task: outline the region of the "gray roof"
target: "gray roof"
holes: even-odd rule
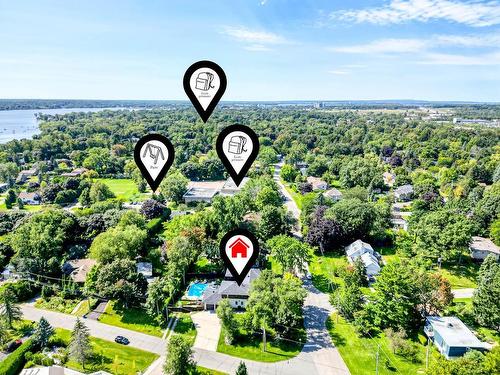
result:
[[[323,195],[324,195],[331,198],[336,197],[342,197],[342,193],[339,190],[335,188],[332,188],[323,193]]]
[[[484,348],[486,347],[485,343],[481,342],[474,334],[461,320],[456,317],[449,317],[429,316],[427,319],[427,323],[431,325],[433,330],[441,336],[448,346],[456,347],[479,348]]]
[[[472,241],[470,245],[470,249],[472,250],[481,251],[486,251],[491,253],[500,254],[500,247],[496,245],[488,238],[481,237],[477,236],[473,236]]]
[[[409,184],[405,185],[403,185],[395,189],[395,193],[398,194],[409,194],[413,193],[413,186]]]
[[[193,187],[186,191],[186,192],[183,196],[183,198],[213,198],[219,191],[220,190],[208,188],[199,188]]]
[[[215,304],[221,300],[223,296],[230,295],[235,296],[248,297],[251,283],[254,280],[260,275],[261,271],[260,269],[252,268],[247,275],[243,281],[241,285],[239,285],[233,280],[223,280],[219,286],[209,286],[205,291],[202,296],[202,300],[204,304]],[[224,277],[233,279],[230,273],[227,269]]]
[[[354,255],[360,256],[365,253],[367,252],[371,254],[375,253],[372,247],[369,243],[366,243],[362,241],[363,240],[358,239],[346,247],[346,254],[348,257],[352,257]]]

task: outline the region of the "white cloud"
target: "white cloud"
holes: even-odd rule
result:
[[[389,24],[398,24],[411,21],[415,21],[426,22],[436,20],[444,20],[474,27],[482,27],[500,24],[500,2],[496,0],[484,1],[480,1],[468,0],[464,1],[452,0],[392,0],[389,4],[379,7],[360,9],[343,10],[334,12],[330,14],[331,19],[360,23],[368,23],[384,25]]]
[[[479,66],[500,65],[500,52],[470,56],[454,54],[432,53],[428,53],[424,55],[420,61],[417,61],[418,64],[429,65],[446,65],[469,66]]]
[[[270,48],[260,44],[254,44],[246,46],[243,48],[249,51],[262,52],[271,51],[271,49]]]
[[[239,41],[244,42],[258,44],[284,44],[288,43],[285,38],[277,34],[270,32],[258,30],[252,30],[245,27],[235,27],[227,26],[223,29],[222,33],[231,37]]]
[[[425,49],[427,44],[424,40],[416,39],[379,39],[366,44],[348,46],[330,47],[328,49],[334,52],[348,53],[361,54],[373,54],[396,53],[411,53]]]

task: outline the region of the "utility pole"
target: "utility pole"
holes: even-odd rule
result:
[[[263,350],[265,353],[266,349],[266,332],[264,324],[262,327],[263,335]]]
[[[380,345],[379,343],[377,347],[376,358],[376,375],[380,374],[379,373],[379,357]]]

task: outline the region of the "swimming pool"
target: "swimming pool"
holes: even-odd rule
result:
[[[188,297],[195,297],[200,298],[207,287],[209,285],[206,283],[194,283],[190,285],[190,286],[187,293]]]

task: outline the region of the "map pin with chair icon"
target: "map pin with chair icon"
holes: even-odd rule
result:
[[[258,137],[252,129],[244,125],[236,124],[223,129],[219,135],[216,142],[216,151],[223,164],[237,186],[239,186],[241,182],[247,173],[258,154],[260,146]]]
[[[220,255],[230,273],[239,286],[242,284],[250,270],[254,266],[259,254],[259,244],[257,238],[252,233],[245,229],[235,229],[225,234],[220,243]]]
[[[208,120],[226,90],[227,82],[226,75],[220,66],[211,61],[204,60],[195,63],[189,67],[185,73],[183,80],[183,86],[186,93],[196,110],[204,122]]]
[[[134,150],[134,159],[143,176],[153,191],[155,192],[171,166],[174,160],[174,148],[169,140],[161,134],[148,134],[140,139],[137,143]]]

